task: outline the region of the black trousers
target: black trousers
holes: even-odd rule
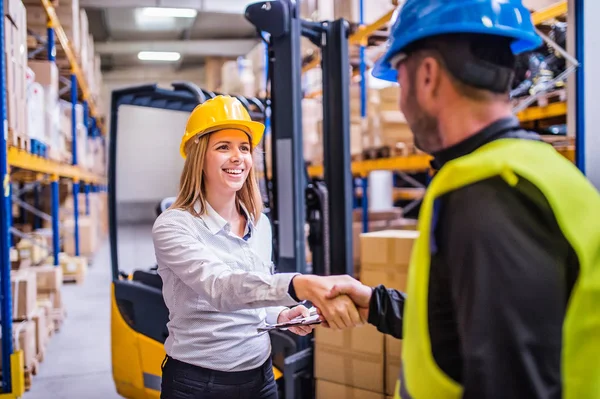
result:
[[[271,359],[267,360],[262,366],[252,370],[237,372],[225,372],[212,370],[188,364],[167,356],[163,362],[162,371],[161,399],[278,399],[277,388],[273,373]]]

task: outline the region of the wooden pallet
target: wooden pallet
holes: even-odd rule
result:
[[[40,350],[36,356],[37,357],[35,357],[38,364],[39,367],[39,364],[43,363],[43,362],[45,358],[45,348],[41,350]]]
[[[74,283],[77,285],[81,285],[84,283],[85,279],[85,273],[77,273],[73,274],[64,274],[63,277],[63,283],[67,284],[70,283]]]
[[[17,133],[17,132],[9,128],[8,135],[8,144],[9,146],[18,148],[27,152],[30,152],[31,144],[30,140],[27,135],[21,133]]]
[[[26,368],[24,372],[24,381],[25,391],[30,391],[32,383],[32,378],[33,374],[31,370],[27,368]]]
[[[63,307],[62,309],[52,309],[51,312],[50,317],[53,322],[53,332],[55,333],[59,332],[63,324],[66,317],[66,312]]]
[[[567,93],[566,89],[557,89],[543,94],[542,94],[528,107],[545,107],[552,103],[565,102],[567,98]],[[517,106],[523,100],[528,97],[524,97],[522,98],[516,99],[513,103],[514,106]]]
[[[397,142],[395,146],[389,145],[385,145],[378,147],[366,148],[361,155],[363,160],[377,159],[394,157],[407,156],[414,154],[417,151],[413,143],[405,142]]]

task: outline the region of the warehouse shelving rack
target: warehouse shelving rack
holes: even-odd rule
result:
[[[414,154],[410,155],[358,161],[352,162],[352,174],[360,180],[360,184],[355,191],[355,198],[362,197],[363,232],[368,232],[368,176],[371,171],[385,170],[392,171],[400,175],[403,180],[421,190],[395,190],[394,195],[394,200],[412,200],[404,209],[406,211],[419,204],[424,192],[423,187],[420,183],[410,178],[409,173],[429,172],[431,157],[426,154]],[[366,60],[365,52],[369,44],[369,38],[376,33],[381,31],[390,21],[394,14],[393,10],[389,11],[379,19],[368,25],[364,25],[364,0],[359,1],[359,24],[357,30],[348,39],[350,45],[359,45],[359,55],[360,59],[358,75],[360,76],[360,109],[361,119],[364,124],[367,115]],[[567,111],[567,104],[563,101],[540,106],[530,106],[515,114],[523,122],[530,122],[560,117],[566,117]],[[565,15],[568,10],[568,0],[561,0],[532,14],[532,19],[535,25],[539,25],[549,20]],[[323,177],[323,165],[312,165],[307,168],[310,177]],[[567,147],[558,149],[561,154],[573,162],[576,162],[575,150]],[[321,58],[317,55],[303,66],[303,73],[318,66]],[[312,98],[319,97],[321,93],[317,90],[306,97]]]
[[[81,98],[83,110],[83,123],[90,137],[104,136],[104,127],[98,107],[93,97],[80,65],[50,0],[39,0],[47,13],[48,23],[46,46],[49,61],[56,62],[55,36],[59,42],[70,66],[70,98],[72,106],[72,164],[66,164],[50,160],[7,145],[6,59],[4,49],[5,18],[0,18],[0,41],[1,105],[1,117],[4,123],[4,133],[0,141],[0,175],[2,175],[4,204],[0,208],[0,252],[2,256],[0,274],[0,309],[2,337],[12,337],[12,308],[10,251],[12,234],[23,235],[12,227],[12,177],[16,171],[25,172],[26,180],[34,190],[35,204],[39,203],[39,191],[37,186],[49,176],[51,181],[52,215],[48,216],[52,221],[54,266],[59,266],[60,235],[59,230],[59,179],[72,180],[75,255],[79,255],[79,243],[78,220],[79,211],[78,196],[82,183],[86,198],[86,209],[89,213],[88,193],[92,192],[105,191],[107,182],[106,177],[91,173],[78,165],[77,152],[77,119],[76,106]],[[24,394],[24,363],[21,351],[14,351],[12,339],[2,339],[2,391],[0,398],[17,398]],[[43,213],[27,208],[38,216]],[[0,0],[0,8],[4,8],[4,0]]]

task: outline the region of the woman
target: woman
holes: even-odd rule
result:
[[[163,365],[162,399],[185,398],[278,398],[272,369],[270,336],[266,333],[259,333],[257,329],[268,323],[284,322],[299,316],[308,316],[308,310],[297,302],[298,296],[288,293],[296,274],[273,274],[271,224],[262,211],[262,202],[253,168],[253,151],[262,138],[265,126],[251,120],[246,110],[237,99],[227,96],[218,96],[198,106],[190,115],[180,149],[185,160],[178,197],[171,207],[157,218],[152,231],[159,273],[163,281],[163,295],[170,313],[169,334],[165,344],[167,356]],[[289,330],[303,336],[311,332],[312,327],[304,326]],[[298,280],[305,281],[305,276],[298,276]]]

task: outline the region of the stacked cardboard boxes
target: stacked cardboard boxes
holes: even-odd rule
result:
[[[251,97],[255,96],[256,90],[256,79],[254,74],[252,60],[244,57],[241,57],[236,60],[227,61],[222,64],[221,71],[221,80],[220,91],[233,95],[238,94],[244,96]]]
[[[403,114],[399,109],[400,99],[400,89],[396,86],[381,88],[383,89],[372,90],[369,99],[369,106],[372,112],[371,127],[371,134],[373,138],[373,143],[375,147],[388,146],[396,150],[396,152],[406,155],[414,152],[414,141],[412,132]]]
[[[380,333],[374,326],[365,325],[357,328],[341,331],[319,328],[315,329],[315,371],[317,399],[340,398],[371,399],[385,399],[393,396],[400,370],[401,348],[401,340]],[[374,286],[383,284],[387,287],[405,291],[408,266],[414,242],[418,236],[418,232],[407,230],[383,230],[383,231],[360,234],[361,257],[360,261],[362,269],[360,279],[365,285]]]
[[[101,93],[102,81],[100,66],[100,58],[95,52],[93,36],[89,33],[89,20],[85,11],[80,9],[79,0],[63,0],[55,4],[55,11],[63,29],[69,41],[70,46],[82,70],[93,101],[96,105],[98,112],[102,114],[104,110]],[[26,24],[28,29],[34,34],[42,38],[46,38],[48,18],[46,11],[38,0],[26,0],[27,12]],[[70,69],[64,54],[60,50],[55,61],[61,68]],[[63,47],[57,43],[57,49],[59,50]],[[82,118],[77,120],[82,123]],[[59,95],[57,90],[56,97]]]
[[[323,108],[321,100],[315,99],[309,99],[307,98],[302,100],[302,121],[303,149],[304,159],[309,160],[316,164],[323,164],[323,145],[322,134]]]
[[[350,330],[338,331],[322,328],[315,329],[315,357],[314,374],[317,381],[317,399],[326,399],[336,397],[377,398],[384,399],[385,377],[385,337],[372,326],[366,325]]]
[[[28,89],[28,119],[31,125],[35,123],[36,128],[30,128],[30,137],[39,140],[48,146],[48,158],[61,162],[67,161],[67,151],[64,140],[59,133],[59,107],[58,102],[59,80],[59,70],[54,62],[38,60],[28,60],[28,66],[30,73]]]
[[[368,218],[369,221],[368,232],[375,232],[390,229],[402,219],[403,213],[401,208],[390,208],[392,209],[377,211],[369,211]],[[360,266],[362,262],[362,250],[360,241],[360,237],[363,232],[363,213],[362,209],[357,209],[353,211],[353,254],[355,269],[360,270]]]
[[[90,155],[88,141],[88,137],[84,122],[83,106],[77,103],[75,107],[76,125],[76,143],[75,154],[73,154],[73,125],[72,121],[73,113],[73,107],[71,103],[63,100],[59,100],[59,134],[60,140],[66,148],[66,152],[67,162],[71,163],[73,160],[73,155],[75,155],[77,160],[77,165],[88,170],[92,167],[90,160]]]
[[[405,292],[408,274],[408,269],[414,243],[420,234],[415,230],[385,230],[384,231],[361,234],[360,240],[361,252],[361,274],[360,279],[363,284],[370,286],[384,285],[388,288],[393,288]],[[390,336],[385,336],[385,391],[387,395],[393,395],[396,382],[400,369],[401,347],[401,341]]]
[[[47,323],[52,325],[46,327],[54,330],[54,325],[60,325],[63,320],[65,312],[62,297],[63,273],[63,268],[55,266],[51,263],[53,259],[49,257],[45,266],[40,266],[35,268],[37,279],[37,300],[38,308],[42,308],[39,313],[43,313]]]
[[[89,193],[86,206],[86,194],[79,192],[78,201],[78,208],[79,214],[78,218],[79,230],[79,247],[81,256],[91,257],[96,251],[101,240],[107,234],[107,227],[108,213],[105,193]],[[74,234],[73,201],[72,197],[68,197],[65,201],[63,207],[63,213],[65,216],[63,223],[65,228],[64,245],[64,252],[69,255],[75,256]]]
[[[63,252],[59,253],[59,265],[62,272],[62,282],[74,282],[78,284],[83,284],[84,281],[87,274],[88,262],[86,257],[80,256],[71,256]],[[54,257],[49,257],[47,260],[48,264],[54,261]]]
[[[63,29],[70,43],[71,49],[75,53],[76,57],[80,57],[81,47],[80,12],[79,0],[61,0],[55,8],[55,11]],[[34,2],[28,2],[27,7],[27,28],[37,35],[43,38],[47,38],[47,24],[48,18],[45,10],[41,3],[30,4]]]
[[[11,286],[13,306],[13,344],[14,350],[23,350],[24,365],[27,371],[36,368],[36,357],[37,353],[36,348],[35,325],[33,319],[36,310],[37,288],[35,272],[28,267],[22,269],[11,271]]]
[[[20,0],[10,0],[4,2],[5,42],[6,76],[7,103],[9,138],[9,144],[24,149],[29,149],[29,141],[27,135],[28,130],[26,116],[26,78],[27,56],[27,36],[26,13],[25,7]]]

